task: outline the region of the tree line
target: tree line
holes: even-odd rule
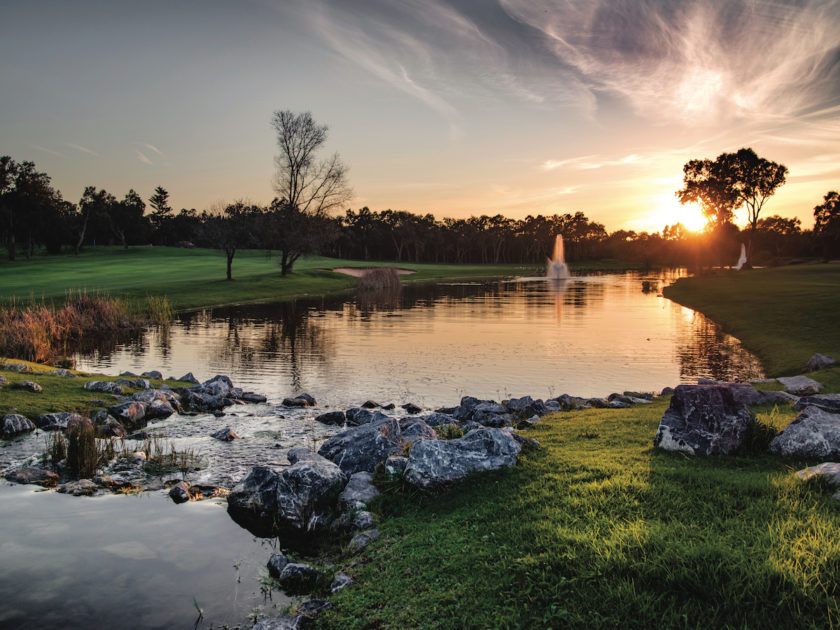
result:
[[[499,214],[456,219],[396,210],[349,209],[336,216],[350,197],[345,168],[337,154],[323,160],[316,157],[326,140],[328,127],[317,124],[308,113],[277,111],[272,118],[279,151],[276,159],[275,198],[268,206],[240,200],[206,210],[172,209],[167,190],[159,185],[146,202],[132,189],[121,198],[94,185],[85,188],[77,204],[64,200],[46,173],[39,172],[33,162],[16,162],[9,156],[0,157],[0,237],[11,261],[20,255],[30,258],[40,247],[53,255],[65,249],[78,255],[85,247],[96,245],[154,245],[217,248],[226,254],[227,278],[231,278],[236,251],[255,248],[277,253],[282,275],[292,272],[296,261],[305,254],[322,254],[346,259],[443,263],[543,263],[551,256],[556,235],[563,235],[568,261],[616,259],[646,264],[700,267],[735,262],[741,242],[749,243],[751,261],[760,265],[797,257],[840,257],[840,196],[833,190],[814,209],[815,229],[802,231],[799,219],[759,215],[776,189],[784,183],[788,168],[757,156],[751,148],[722,154],[715,160],[690,160],[684,167],[684,188],[675,193],[683,203],[698,202],[709,222],[703,234],[688,232],[678,221],[655,233],[620,230],[612,232],[580,211],[512,219]],[[749,212],[749,225],[743,233],[732,222],[733,212],[744,205]]]

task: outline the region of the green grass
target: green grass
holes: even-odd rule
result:
[[[0,374],[6,378],[9,384],[0,388],[0,418],[7,413],[17,413],[32,419],[46,413],[61,412],[73,412],[88,416],[94,411],[108,405],[115,404],[116,400],[114,396],[106,393],[84,390],[82,385],[90,380],[112,381],[121,377],[112,375],[93,375],[70,378],[48,374],[54,368],[16,359],[4,359],[0,356],[0,362],[24,363],[32,367],[33,372],[14,372],[0,369]],[[13,388],[12,385],[27,380],[36,382],[44,388],[42,392],[37,393]],[[162,381],[149,379],[153,385],[159,385],[164,382],[174,387],[190,386],[192,384],[171,380]],[[131,393],[138,391],[130,388],[124,388],[124,392]],[[81,375],[85,373],[74,372]]]
[[[706,276],[681,279],[663,291],[666,297],[704,313],[742,341],[744,346],[760,358],[769,375],[802,374],[810,357],[818,352],[840,358],[840,264],[801,265],[726,273],[716,276]]]
[[[713,458],[695,458],[653,450],[652,439],[667,402],[661,399],[651,406],[629,410],[590,410],[560,415],[528,433],[541,441],[543,449],[523,454],[516,468],[476,476],[440,496],[424,498],[392,496],[379,500],[377,508],[387,517],[380,527],[382,536],[350,570],[359,584],[329,598],[335,607],[323,616],[319,625],[329,628],[684,628],[757,627],[788,628],[829,627],[840,624],[840,509],[822,484],[801,482],[790,473],[807,463],[759,455]],[[759,417],[772,433],[796,416],[791,410],[764,410]]]

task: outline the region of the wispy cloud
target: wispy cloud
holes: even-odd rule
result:
[[[136,152],[136,156],[139,161],[150,166],[154,165],[153,161],[145,154],[141,151],[137,150]]]
[[[547,160],[541,164],[542,170],[549,171],[567,167],[582,170],[590,170],[613,166],[621,166],[648,162],[651,158],[636,154],[630,154],[617,159],[606,159],[596,155],[591,155],[561,160]]]
[[[32,147],[38,150],[51,155],[64,158],[65,155],[59,152],[49,148],[39,145],[33,144]]]
[[[840,94],[840,66],[837,33],[840,28],[840,13],[836,0],[806,0],[788,3],[766,0],[717,0],[622,2],[599,0],[584,2],[557,2],[550,0],[499,0],[510,16],[542,34],[561,65],[572,64],[593,91],[607,91],[625,98],[639,114],[655,118],[697,123],[716,122],[728,119],[783,119],[832,101]]]
[[[100,157],[100,154],[95,151],[91,149],[75,143],[65,142],[64,144],[68,147],[80,152],[90,155],[94,157]]]
[[[160,157],[164,157],[163,153],[160,149],[153,145],[145,142],[139,142],[138,145],[154,153]]]

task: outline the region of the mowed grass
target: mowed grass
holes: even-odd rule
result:
[[[732,272],[716,276],[682,278],[662,292],[668,298],[702,312],[722,325],[760,358],[767,372],[775,376],[802,373],[810,357],[818,352],[840,358],[840,264],[814,264]]]
[[[79,256],[36,256],[31,261],[0,262],[0,300],[7,301],[13,298],[20,302],[47,300],[61,303],[68,290],[101,293],[130,298],[144,298],[148,295],[166,296],[174,309],[181,310],[258,301],[279,301],[301,297],[351,291],[356,285],[358,279],[329,271],[335,267],[363,267],[393,265],[417,271],[413,276],[402,276],[403,283],[462,278],[484,278],[521,275],[535,272],[536,266],[520,265],[453,265],[374,263],[309,256],[298,261],[292,274],[282,278],[276,256],[268,256],[264,251],[244,250],[237,252],[233,266],[233,281],[225,280],[225,256],[217,250],[150,247],[102,247],[88,249]]]
[[[539,439],[543,449],[523,453],[516,468],[476,476],[437,497],[387,496],[376,505],[385,518],[380,527],[383,535],[360,557],[347,558],[357,584],[329,597],[334,607],[319,620],[319,627],[338,628],[827,628],[840,624],[840,508],[824,484],[800,481],[791,473],[809,463],[749,453],[731,457],[696,458],[654,450],[651,442],[668,400],[659,399],[654,405],[630,410],[588,410],[555,416],[527,434]],[[776,431],[795,417],[795,411],[765,409],[758,416],[762,424]]]

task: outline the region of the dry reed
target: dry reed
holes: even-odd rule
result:
[[[360,278],[358,282],[358,290],[368,292],[385,292],[398,291],[401,287],[401,281],[396,268],[392,267],[381,267],[366,271]]]

